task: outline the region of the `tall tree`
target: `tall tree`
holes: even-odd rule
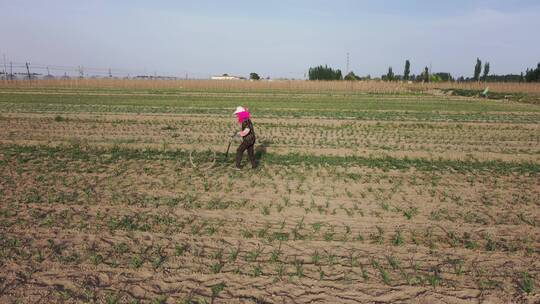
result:
[[[484,66],[483,77],[482,77],[485,82],[486,80],[490,70],[490,64],[489,62],[485,62]]]
[[[344,78],[344,80],[358,80],[361,78],[359,77],[352,71],[348,73]]]
[[[404,75],[403,79],[405,80],[409,80],[410,70],[410,61],[408,60],[406,60],[405,65],[404,71]]]
[[[527,82],[531,82],[533,80],[532,78],[533,74],[532,76],[532,71],[528,68],[527,67],[525,74],[525,79]]]
[[[429,68],[426,66],[423,73],[422,74],[422,80],[425,82],[429,82],[430,78],[429,72]]]
[[[250,72],[250,76],[249,79],[252,80],[260,80],[260,76],[256,73],[252,72],[251,74]]]
[[[390,81],[394,80],[394,74],[392,68],[393,67],[389,67],[386,77],[386,80]]]
[[[477,58],[477,60],[474,71],[474,80],[478,81],[481,73],[482,68],[482,64],[479,58]]]

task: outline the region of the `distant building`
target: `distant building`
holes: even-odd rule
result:
[[[156,75],[152,76],[146,75],[138,75],[134,77],[133,78],[133,79],[137,79],[152,80],[176,80],[179,78],[172,76],[162,76]]]
[[[246,79],[243,77],[236,76],[225,74],[224,74],[220,76],[211,76],[211,79],[214,80],[237,80]]]

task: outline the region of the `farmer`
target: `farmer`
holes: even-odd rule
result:
[[[236,159],[236,169],[240,170],[240,166],[244,151],[247,150],[249,159],[254,170],[256,167],[256,162],[254,152],[254,146],[256,139],[254,130],[253,126],[248,109],[238,105],[234,114],[237,116],[238,122],[241,126],[241,131],[236,134],[242,138],[242,142],[237,150]]]

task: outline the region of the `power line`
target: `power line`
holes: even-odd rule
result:
[[[96,76],[102,76],[115,77],[122,76],[131,77],[132,75],[154,77],[169,77],[184,78],[187,73],[189,78],[207,78],[212,74],[194,72],[182,69],[177,69],[175,74],[156,71],[155,69],[153,75],[149,74],[146,69],[144,70],[140,69],[118,68],[110,67],[102,68],[104,67],[73,66],[38,63],[33,62],[31,67],[33,71],[39,71],[43,74],[54,76],[65,76],[69,74],[73,76],[85,77]],[[15,70],[15,72],[10,74],[14,75],[18,73],[28,73],[26,65],[27,62],[10,61],[10,66],[12,71]],[[7,71],[7,63],[3,66]],[[112,71],[112,70],[114,70],[114,76]]]

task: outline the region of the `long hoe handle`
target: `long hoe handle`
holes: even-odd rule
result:
[[[228,159],[228,156],[231,144],[231,141],[229,141],[229,142],[226,154],[226,159]]]
[[[237,133],[233,133],[233,134],[229,139],[228,147],[227,150],[226,155],[226,159],[228,159],[228,156],[230,148],[232,141],[236,134]]]

